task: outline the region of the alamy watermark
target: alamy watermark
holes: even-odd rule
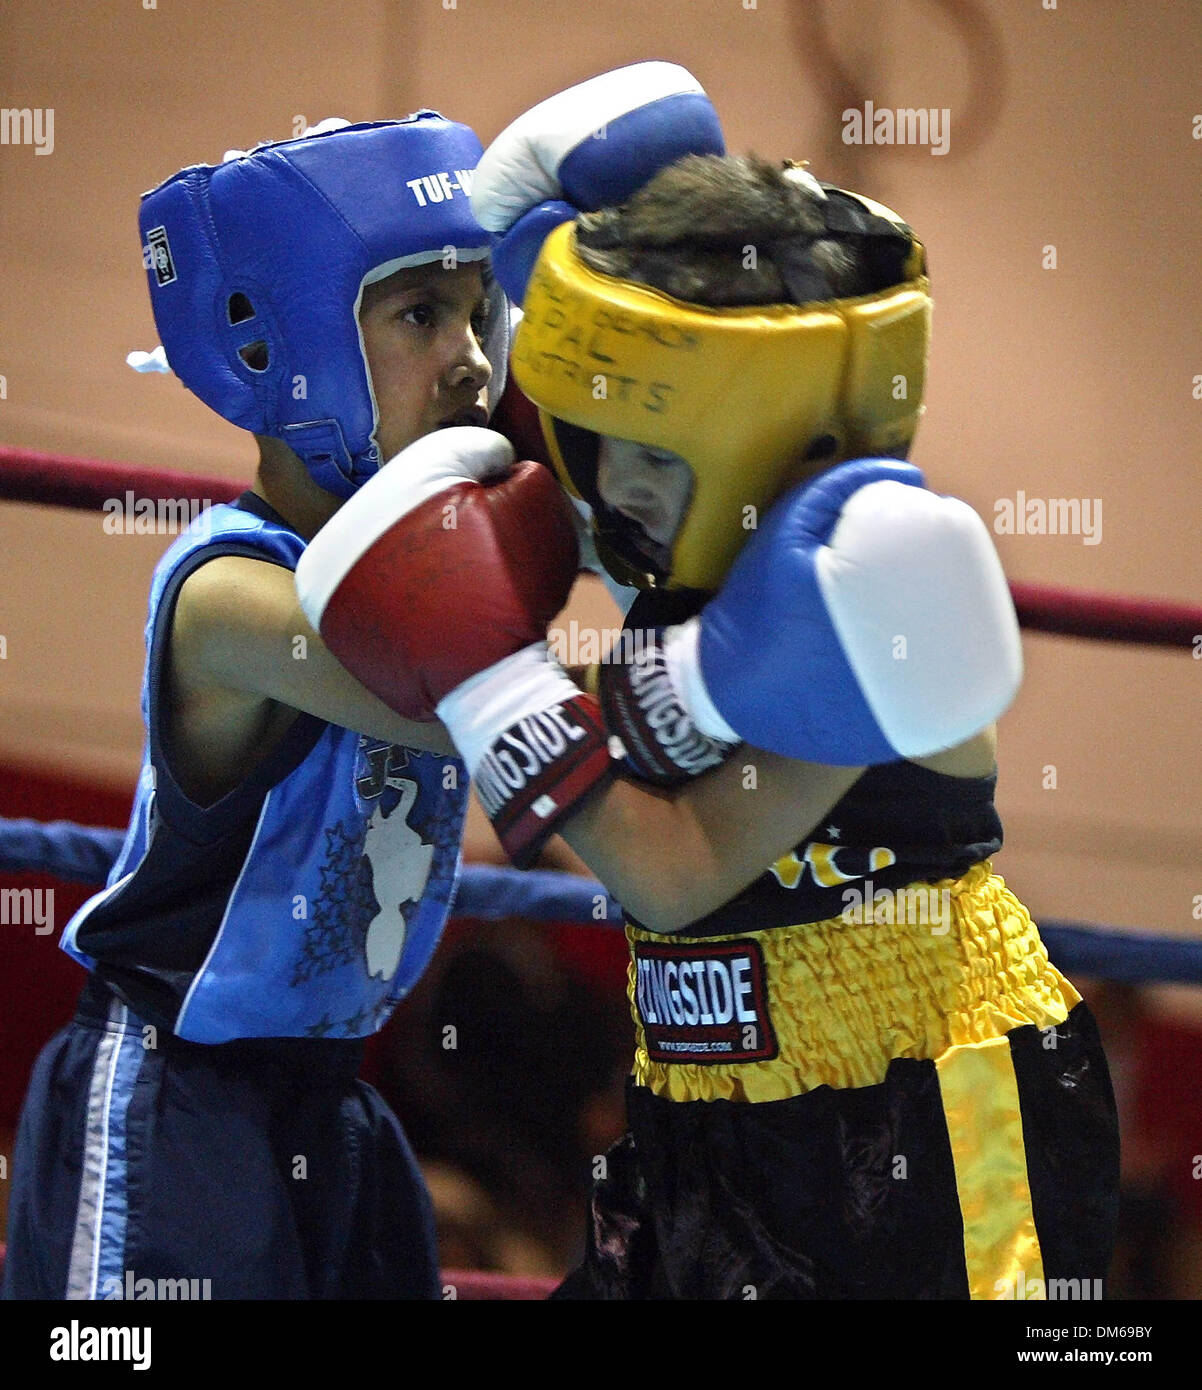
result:
[[[48,935],[54,931],[54,889],[6,888],[0,890],[0,925],[33,926],[36,935]]]
[[[209,499],[159,498],[138,495],[132,490],[127,490],[122,498],[106,498],[100,507],[103,513],[102,528],[109,535],[179,534],[191,528],[207,540],[211,532],[210,510],[213,504]]]
[[[211,1278],[163,1278],[138,1277],[134,1271],[126,1269],[122,1275],[110,1275],[101,1280],[99,1297],[104,1300],[147,1301],[208,1301],[212,1299]]]
[[[99,1327],[81,1324],[79,1319],[72,1319],[69,1325],[55,1326],[51,1330],[49,1353],[51,1361],[113,1361],[130,1362],[136,1371],[150,1368],[152,1328],[148,1327],[110,1326]]]
[[[844,905],[840,918],[846,925],[900,925],[929,927],[932,935],[939,936],[947,934],[952,926],[951,891],[922,884],[914,884],[895,890],[875,887],[871,878],[864,880],[861,886],[848,887],[842,894]]]
[[[549,653],[562,665],[569,667],[609,664],[619,665],[640,662],[655,649],[658,634],[653,628],[609,629],[582,626],[573,618],[566,628],[553,628],[548,631]]]
[[[53,108],[0,108],[0,145],[33,145],[36,155],[50,155],[54,148],[54,121],[55,113]]]
[[[996,1300],[1035,1301],[1100,1301],[1103,1297],[1103,1283],[1102,1279],[1027,1278],[1024,1271],[1020,1269],[1016,1279],[1001,1279],[994,1282]]]
[[[847,108],[842,113],[842,142],[847,145],[929,145],[931,155],[945,155],[950,148],[950,108],[876,108],[872,101],[865,101],[863,109]]]
[[[1081,536],[1085,545],[1098,545],[1102,539],[1102,498],[1046,498],[1030,497],[1020,488],[1014,498],[1000,498],[995,501],[993,530],[999,535],[1068,535]]]

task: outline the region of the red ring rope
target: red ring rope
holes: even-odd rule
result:
[[[0,499],[83,510],[99,510],[107,499],[123,499],[127,491],[156,501],[160,499],[201,498],[215,503],[233,500],[245,489],[245,485],[225,479],[88,459],[33,452],[0,446]]]
[[[215,503],[232,500],[246,485],[221,478],[0,447],[0,500],[96,511],[107,501],[133,493],[135,500],[193,499]],[[1016,581],[1010,586],[1021,626],[1029,630],[1081,638],[1191,649],[1202,637],[1202,607],[1142,597],[1125,597]]]

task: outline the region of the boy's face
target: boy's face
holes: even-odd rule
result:
[[[446,424],[487,424],[486,389],[492,370],[482,348],[487,326],[488,304],[479,264],[469,263],[445,270],[439,261],[406,269],[364,288],[359,313],[359,323],[379,416],[376,439],[385,464],[413,441]]]
[[[599,443],[597,470],[597,489],[605,503],[641,528],[641,534],[636,533],[633,544],[664,571],[669,568],[671,547],[686,512],[693,488],[692,472],[685,460],[670,452],[625,440],[602,436]]]

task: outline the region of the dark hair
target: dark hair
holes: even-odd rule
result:
[[[882,287],[857,237],[827,231],[826,201],[794,164],[773,164],[754,155],[744,156],[688,156],[665,168],[623,205],[581,215],[577,221],[577,250],[584,263],[600,273],[649,285],[680,300],[710,307],[806,302],[868,294]]]

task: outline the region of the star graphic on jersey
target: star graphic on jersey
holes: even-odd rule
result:
[[[327,1012],[318,1022],[306,1027],[305,1032],[308,1037],[325,1037],[332,1031],[335,1026],[334,1022],[330,1019]]]
[[[362,853],[362,831],[349,819],[326,829],[326,854],[319,871],[319,889],[318,900],[347,901],[350,895],[350,888],[354,870]]]
[[[357,1012],[343,1021],[341,1025],[343,1031],[346,1036],[357,1036],[361,1034],[363,1021],[370,1016],[371,1010],[361,1007]]]
[[[839,829],[833,826],[828,826],[826,829],[826,834],[829,840],[839,840],[841,833]]]
[[[319,871],[319,888],[313,903],[291,983],[295,986],[352,960],[361,950],[367,922],[376,909],[372,895],[370,869],[362,858],[364,830],[356,818],[350,818],[326,829],[326,852]]]

